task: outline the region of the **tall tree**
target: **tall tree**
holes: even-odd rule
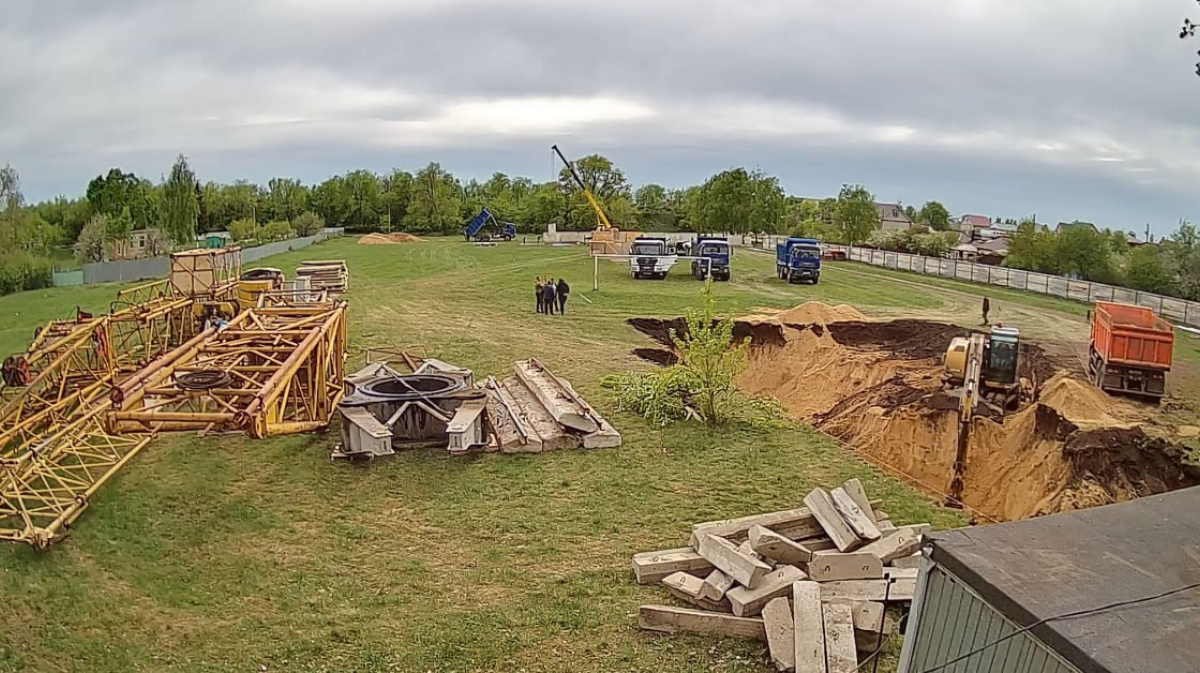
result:
[[[1134,289],[1161,294],[1172,294],[1174,290],[1172,274],[1161,251],[1158,246],[1151,244],[1145,244],[1130,251],[1126,257],[1124,277],[1126,285]]]
[[[1162,249],[1166,256],[1166,262],[1170,273],[1174,278],[1176,286],[1176,296],[1200,302],[1200,232],[1194,224],[1183,220],[1177,230],[1162,243]]]
[[[267,220],[277,220],[291,222],[309,207],[309,190],[299,180],[286,178],[272,178],[268,183],[264,207],[265,213],[262,219]]]
[[[177,159],[164,186],[162,221],[164,232],[174,243],[186,243],[194,241],[197,230],[200,209],[196,191],[197,180],[184,155],[180,154]]]
[[[95,213],[118,217],[127,209],[133,229],[144,229],[157,223],[151,200],[152,182],[138,178],[134,173],[126,173],[117,168],[113,168],[105,175],[94,178],[89,184],[87,190],[87,198]]]
[[[347,173],[343,181],[343,186],[348,206],[347,218],[345,223],[347,227],[362,230],[374,230],[379,226],[383,208],[379,178],[373,173],[366,170],[357,170]]]
[[[614,166],[612,161],[600,155],[589,155],[574,162],[575,169],[585,186],[597,198],[612,223],[619,226],[628,225],[632,210],[616,200],[623,198],[632,206],[630,186],[622,171]],[[568,203],[568,221],[564,228],[583,230],[594,228],[598,218],[572,178],[568,169],[564,167],[560,172],[559,181],[563,193],[567,195]],[[622,211],[622,216],[618,217],[610,212],[614,207]]]
[[[935,231],[950,231],[950,214],[944,205],[936,201],[927,201],[920,210],[914,220],[929,227]]]
[[[415,175],[413,182],[412,197],[404,223],[406,229],[416,232],[432,232],[451,233],[461,228],[463,223],[460,211],[462,189],[457,180],[437,163],[431,163]]]
[[[879,213],[874,203],[874,196],[862,185],[844,185],[839,193],[834,213],[835,229],[841,241],[853,245],[865,241],[870,234],[880,227]]]

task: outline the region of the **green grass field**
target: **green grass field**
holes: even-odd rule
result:
[[[331,435],[298,436],[269,441],[177,435],[159,439],[100,492],[68,540],[44,554],[19,546],[0,548],[0,581],[6,604],[0,620],[0,671],[771,671],[759,645],[688,637],[655,638],[636,630],[638,604],[671,601],[664,590],[633,585],[628,557],[637,552],[685,545],[693,522],[796,507],[809,489],[859,476],[897,521],[958,525],[962,519],[808,429],[709,432],[689,424],[659,429],[615,410],[599,381],[605,373],[648,367],[629,352],[649,342],[623,321],[634,316],[674,317],[699,301],[700,284],[678,270],[667,281],[632,281],[621,263],[601,262],[600,292],[591,292],[592,261],[584,250],[508,245],[482,249],[452,239],[398,246],[360,246],[345,238],[264,261],[290,273],[303,258],[346,258],[351,272],[350,314],[351,366],[361,363],[366,348],[422,345],[428,354],[471,367],[480,375],[509,373],[513,360],[535,356],[567,378],[624,433],[621,449],[453,459],[440,450],[415,451],[365,465],[330,462]],[[736,254],[733,281],[716,285],[719,307],[728,313],[791,306],[810,299],[853,304],[865,312],[939,311],[945,302],[937,285],[923,292],[883,271],[869,278],[831,266],[818,286],[789,286],[775,278],[771,256]],[[78,307],[103,311],[116,286],[48,290],[0,298],[0,353],[21,350],[38,324]],[[575,291],[566,317],[535,314],[532,287],[537,274],[567,277]]]

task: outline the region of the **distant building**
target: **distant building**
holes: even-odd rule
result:
[[[906,230],[912,228],[914,223],[904,211],[903,207],[898,204],[880,203],[874,203],[879,215],[881,229],[886,230]]]
[[[120,260],[137,259],[156,256],[166,252],[166,244],[160,229],[156,228],[147,228],[132,231],[128,238],[111,241],[110,246],[109,258],[113,260]]]
[[[989,241],[979,242],[975,243],[978,253],[976,259],[978,263],[997,266],[1003,263],[1009,252],[1010,244],[1008,238],[995,238]]]
[[[1077,220],[1070,223],[1061,222],[1056,225],[1055,232],[1056,234],[1060,234],[1072,229],[1087,228],[1095,233],[1099,233],[1098,228],[1092,223],[1079,221]]]
[[[966,214],[959,217],[953,224],[953,228],[959,231],[964,231],[969,232],[975,230],[988,228],[992,226],[992,222],[990,218],[986,216]]]

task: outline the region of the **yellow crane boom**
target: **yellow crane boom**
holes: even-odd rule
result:
[[[570,174],[583,193],[590,205],[596,213],[597,221],[597,230],[602,231],[614,228],[599,202],[595,196],[583,181],[576,171],[572,163],[568,161],[556,145],[552,145],[552,149],[557,155],[567,168]]]

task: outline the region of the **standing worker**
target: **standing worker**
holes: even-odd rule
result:
[[[547,278],[543,288],[543,296],[542,294],[544,308],[546,313],[552,315],[555,313],[556,301],[556,288],[552,278]]]
[[[543,297],[544,281],[540,275],[536,277],[535,287],[535,291],[537,307],[537,313],[544,313],[544,302]]]
[[[983,325],[985,326],[989,325],[988,317],[990,309],[990,303],[988,298],[984,297],[982,301],[982,311]]]
[[[570,291],[570,286],[563,278],[559,278],[556,287],[558,301],[559,313],[565,315],[565,307]]]

